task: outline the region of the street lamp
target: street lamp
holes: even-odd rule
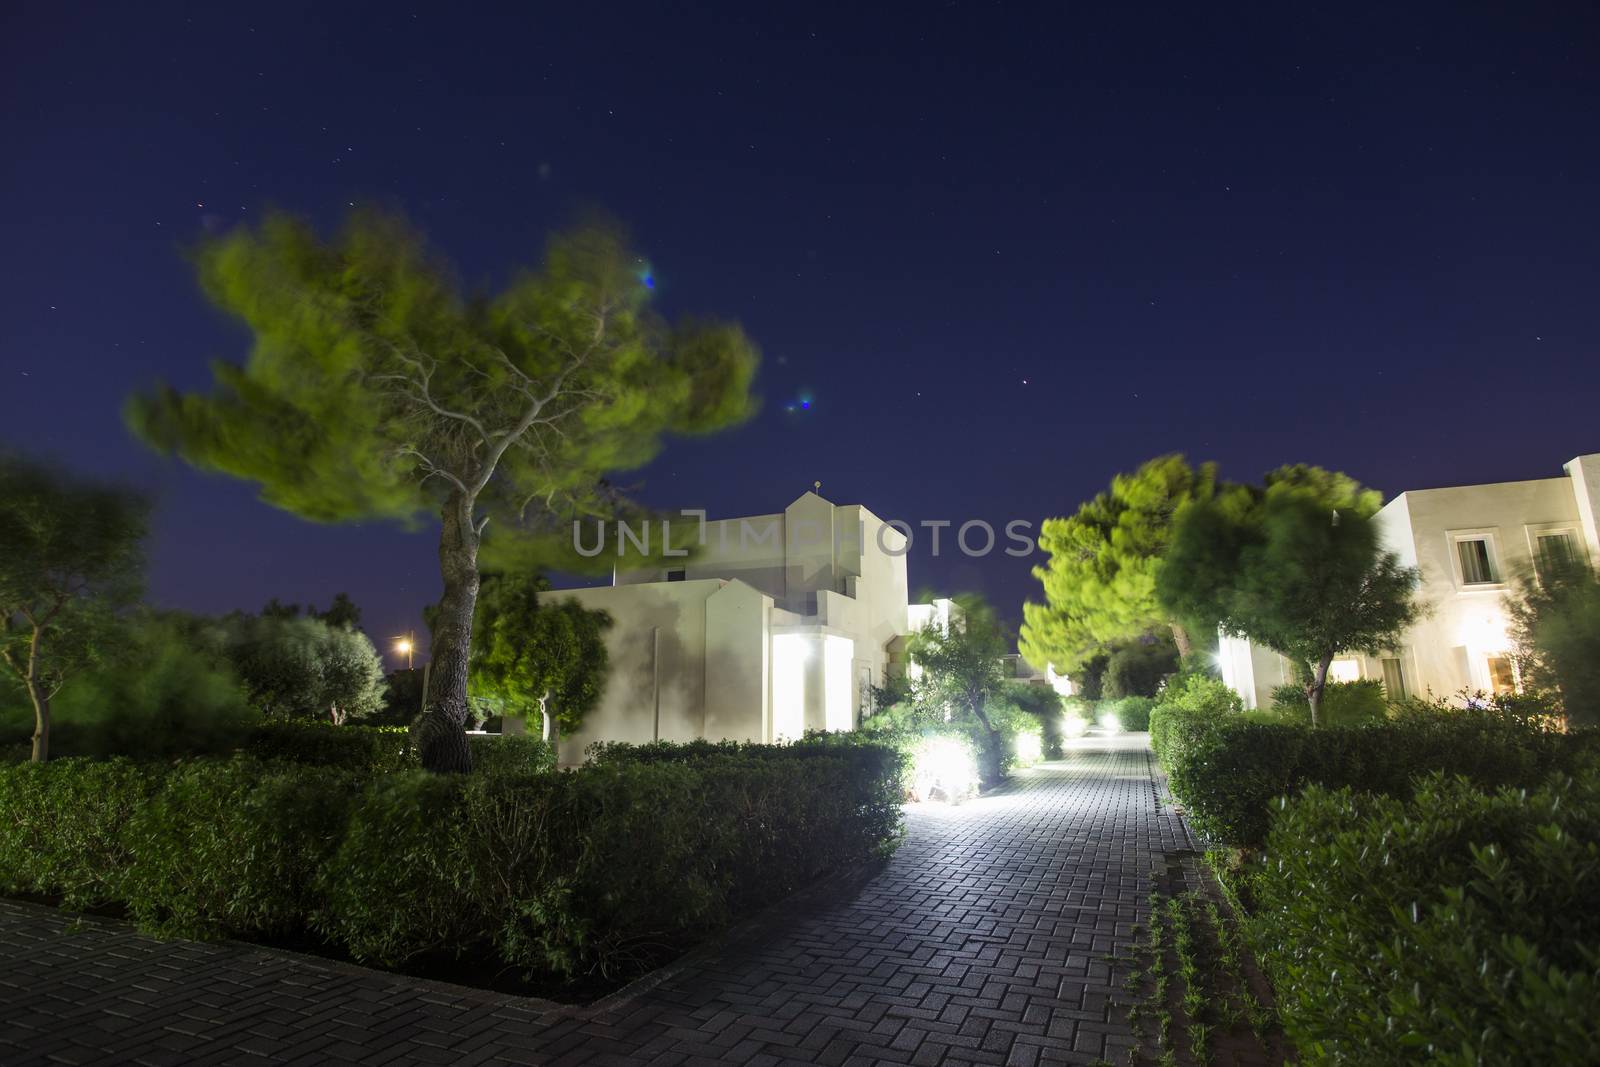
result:
[[[414,651],[414,642],[410,635],[395,638],[394,652],[407,658],[407,671],[414,669],[413,659]]]

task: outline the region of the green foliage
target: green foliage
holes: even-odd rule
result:
[[[524,971],[567,978],[631,976],[736,914],[763,907],[823,873],[883,856],[900,838],[900,752],[860,738],[811,740],[787,746],[723,745],[612,747],[594,764],[570,772],[526,773],[542,745],[530,739],[482,739],[505,763],[478,752],[480,773],[466,778],[399,771],[375,775],[340,738],[397,734],[353,727],[277,725],[265,728],[282,754],[316,752],[324,767],[251,756],[160,764],[76,760],[0,765],[0,891],[59,894],[74,906],[122,902],[146,930],[195,936],[292,936],[313,928],[360,959],[390,963],[458,956]]]
[[[1316,665],[1314,679],[1307,691],[1314,724],[1328,663],[1339,652],[1355,650],[1376,654],[1392,646],[1419,615],[1412,598],[1418,572],[1402,566],[1394,554],[1382,551],[1373,515],[1379,499],[1343,475],[1302,467],[1286,468],[1270,476],[1264,491],[1234,491],[1188,506],[1179,515],[1170,550],[1157,575],[1158,594],[1171,612],[1247,637],[1296,661]]]
[[[339,769],[362,781],[418,766],[416,747],[408,731],[401,727],[376,727],[351,725],[336,727],[329,723],[277,721],[265,724],[252,731],[244,745],[245,751],[261,759]]]
[[[1072,518],[1047,519],[1041,526],[1039,545],[1051,558],[1032,573],[1044,586],[1045,604],[1025,603],[1020,648],[1030,662],[1054,665],[1057,670],[1071,674],[1107,646],[1134,641],[1179,620],[1156,599],[1155,572],[1171,541],[1173,517],[1187,503],[1209,501],[1217,490],[1214,464],[1191,468],[1181,455],[1168,455],[1148,461],[1131,475],[1117,475],[1110,488],[1082,506]]]
[[[1575,781],[1556,777],[1541,789],[1489,792],[1468,780],[1431,777],[1408,799],[1311,788],[1274,816],[1264,862],[1250,879],[1257,907],[1250,926],[1273,984],[1287,1034],[1308,1062],[1383,1064],[1590,1063],[1600,1036],[1600,917],[1593,905],[1600,888],[1600,777],[1590,773]]]
[[[475,642],[470,660],[470,694],[497,714],[524,717],[535,730],[541,725],[541,709],[550,715],[563,733],[578,730],[586,713],[599,702],[607,678],[608,654],[603,635],[612,623],[606,612],[584,609],[574,598],[558,599],[548,594],[548,583],[540,576],[529,574],[484,574],[476,603],[474,623]]]
[[[317,901],[312,881],[340,842],[354,788],[352,776],[332,769],[267,763],[244,757],[229,760],[198,760],[177,765],[163,776],[160,789],[130,819],[121,839],[135,860],[127,866],[119,894],[144,930],[185,937],[270,937],[294,932]]]
[[[1031,728],[1036,726],[1040,734],[1044,759],[1060,759],[1064,753],[1062,746],[1062,720],[1064,708],[1060,695],[1049,685],[1011,682],[1004,687],[1001,700],[1029,718],[1019,720]]]
[[[1520,582],[1520,597],[1509,604],[1512,635],[1526,688],[1559,694],[1566,716],[1575,725],[1600,726],[1600,577],[1579,561],[1552,558],[1541,561],[1539,575]]]
[[[48,758],[51,700],[69,678],[103,656],[114,612],[136,601],[142,586],[144,562],[142,542],[147,530],[149,505],[143,497],[122,489],[79,480],[70,474],[16,455],[0,454],[0,609],[0,658],[31,700],[36,719],[32,758],[41,761]]]
[[[233,615],[220,621],[211,636],[239,677],[252,704],[271,719],[324,720],[339,724],[371,715],[381,707],[386,689],[382,661],[368,638],[361,631],[310,616],[300,617],[264,613],[260,616]]]
[[[1150,730],[1151,715],[1158,703],[1154,698],[1140,696],[1131,696],[1116,700],[1101,701],[1096,710],[1097,720],[1104,722],[1108,715],[1114,715],[1117,722],[1124,731],[1135,732]]]
[[[743,910],[763,906],[829,869],[870,858],[895,840],[899,826],[898,753],[878,745],[658,746],[608,746],[595,762],[575,771],[538,777],[491,775],[445,781],[401,775],[373,787],[328,875],[326,930],[360,957],[395,963],[442,947],[455,954],[488,951],[517,968],[571,975],[628,973],[646,966],[662,945],[675,944]]]
[[[1352,726],[1370,722],[1379,722],[1388,718],[1388,704],[1381,681],[1373,679],[1360,679],[1348,682],[1329,682],[1325,685],[1320,713],[1320,723],[1330,726]],[[1272,714],[1280,721],[1310,725],[1309,703],[1303,685],[1289,684],[1273,688],[1272,694]]]
[[[1213,841],[1244,848],[1259,847],[1266,835],[1270,807],[1278,797],[1292,796],[1311,784],[1403,797],[1411,795],[1416,777],[1434,771],[1463,776],[1483,789],[1535,785],[1552,772],[1569,772],[1591,764],[1600,752],[1600,733],[1559,734],[1489,715],[1421,716],[1348,728],[1314,730],[1300,725],[1254,722],[1239,716],[1165,713],[1163,706],[1153,715],[1152,738],[1161,730],[1160,756],[1173,794],[1185,804],[1192,827]]]
[[[1103,697],[1115,701],[1124,697],[1156,697],[1165,678],[1177,672],[1179,665],[1179,656],[1175,645],[1170,637],[1164,636],[1132,642],[1116,649],[1107,660],[1103,683]]]
[[[911,636],[907,650],[923,673],[911,682],[910,710],[901,713],[900,732],[950,732],[968,735],[979,751],[979,773],[984,787],[1001,783],[1015,755],[1011,740],[1015,730],[1014,711],[1002,698],[1007,684],[1000,658],[1009,652],[1009,639],[991,606],[977,594],[963,594],[953,598],[956,606],[947,631],[932,623]],[[878,716],[878,728],[887,728],[894,716]]]
[[[121,898],[123,873],[134,858],[123,829],[159,788],[160,771],[121,760],[106,762],[67,758],[50,762],[0,765],[0,891],[60,895],[66,907],[91,907]]]
[[[234,674],[220,658],[193,638],[192,622],[176,614],[140,611],[112,623],[106,631],[107,646],[96,661],[66,683],[52,703],[51,750],[59,755],[128,756],[136,758],[165,758],[188,753],[224,751],[239,744],[260,717],[248,704]],[[20,740],[32,732],[31,711],[15,701],[0,708],[0,740]]]

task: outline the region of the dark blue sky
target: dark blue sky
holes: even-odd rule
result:
[[[251,487],[152,459],[121,428],[122,397],[158,379],[204,386],[207,359],[242,357],[246,340],[201,301],[180,250],[199,234],[284,206],[331,225],[349,202],[378,200],[404,207],[473,282],[488,286],[538,255],[545,233],[592,204],[621,216],[654,261],[664,308],[737,317],[764,348],[764,414],[734,434],[673,444],[650,469],[619,478],[652,503],[728,515],[777,510],[818,479],[826,496],[910,521],[1033,518],[1068,512],[1116,473],[1165,450],[1218,460],[1240,480],[1291,460],[1336,466],[1390,493],[1413,487],[1553,475],[1572,454],[1599,450],[1600,23],[1591,4],[847,5],[275,5],[29,4],[0,13],[0,440],[158,491],[151,594],[158,603],[211,612],[351,592],[377,638],[420,624],[416,608],[439,591],[432,531],[314,526],[255,502]],[[912,585],[984,589],[1010,617],[1035,587],[1026,561],[912,554]],[[782,409],[805,390],[816,404],[800,417]]]

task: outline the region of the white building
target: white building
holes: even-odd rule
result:
[[[1418,595],[1428,614],[1405,635],[1400,647],[1377,658],[1356,653],[1334,660],[1329,679],[1343,681],[1370,678],[1382,681],[1391,697],[1412,694],[1452,695],[1464,689],[1498,694],[1515,691],[1519,684],[1507,634],[1506,599],[1520,576],[1535,575],[1541,562],[1558,556],[1600,562],[1600,454],[1589,454],[1565,463],[1563,477],[1403,492],[1377,513],[1384,547],[1421,573]],[[1291,668],[1283,658],[1246,640],[1223,637],[1218,653],[1224,681],[1241,695],[1247,707],[1270,707],[1272,688],[1292,680]]]
[[[853,730],[871,685],[881,685],[892,655],[912,628],[908,599],[904,535],[860,505],[837,505],[807,491],[780,514],[698,522],[687,517],[691,554],[634,570],[619,564],[611,586],[560,591],[587,608],[607,610],[614,622],[606,637],[611,669],[603,698],[576,733],[559,739],[562,762],[577,763],[590,742],[713,739],[768,741],[800,737],[806,729]],[[608,546],[638,552],[641,530]],[[674,522],[674,544],[682,544],[683,527]]]

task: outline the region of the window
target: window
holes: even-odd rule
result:
[[[1571,531],[1552,531],[1537,534],[1535,538],[1535,563],[1538,574],[1541,578],[1547,578],[1551,575],[1571,567],[1578,559],[1575,540]]]
[[[1475,537],[1458,539],[1456,543],[1460,566],[1462,583],[1467,585],[1480,584],[1491,584],[1497,581],[1492,565],[1488,538]]]
[[[675,569],[667,571],[667,582],[681,582],[686,580],[686,569]]]
[[[1487,661],[1490,683],[1493,696],[1510,695],[1516,692],[1516,674],[1511,658],[1503,656],[1490,656]]]
[[[1408,696],[1402,662],[1400,658],[1384,658],[1381,660],[1382,678],[1385,692],[1389,700],[1402,700]]]

